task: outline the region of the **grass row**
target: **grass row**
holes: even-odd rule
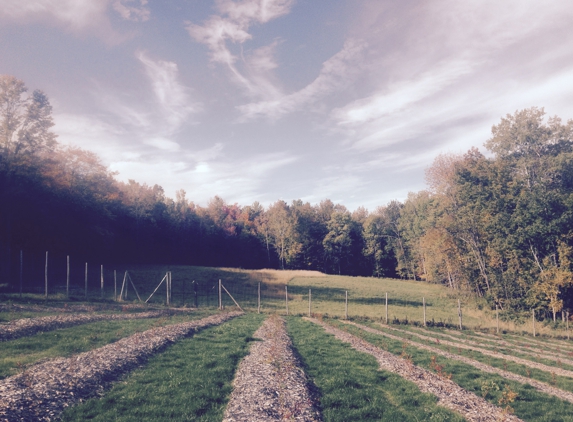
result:
[[[573,392],[573,379],[563,376],[559,376],[553,373],[530,367],[523,364],[516,363],[505,359],[488,356],[480,352],[451,346],[443,344],[439,344],[432,340],[424,340],[411,335],[407,332],[403,332],[386,329],[382,324],[376,324],[367,323],[364,324],[381,331],[409,340],[434,347],[455,354],[465,356],[494,367],[512,372],[528,378],[535,379],[549,384],[564,390]],[[544,359],[536,359],[528,356],[513,352],[505,354],[527,359],[533,362],[538,362],[550,366],[558,367],[555,361]],[[569,365],[560,364],[560,368],[571,369]]]
[[[212,314],[215,310],[200,310],[187,315],[145,319],[100,321],[38,334],[30,337],[25,337],[0,343],[0,379],[13,375],[24,369],[28,366],[43,360],[58,357],[65,357],[97,348],[131,335],[152,328],[202,318]]]
[[[167,420],[221,421],[231,390],[231,383],[239,362],[248,352],[249,346],[254,339],[252,335],[262,322],[263,316],[254,314],[248,314],[217,326],[206,329],[189,338],[179,341],[160,354],[150,359],[144,368],[134,371],[121,382],[117,383],[101,398],[94,398],[66,410],[62,417],[63,421],[139,422]]]
[[[467,335],[457,337],[439,330],[433,329],[430,331],[411,330],[407,328],[400,327],[399,329],[412,334],[412,340],[419,342],[428,342],[416,336],[416,334],[430,337],[452,343],[457,343],[464,345],[465,339],[478,344],[466,344],[467,346],[480,348],[486,350],[516,357],[533,362],[539,363],[550,366],[557,366],[560,368],[573,371],[573,365],[562,362],[561,359],[566,359],[571,360],[571,356],[553,349],[545,349],[554,355],[561,354],[553,358],[540,356],[544,351],[537,348],[526,348],[514,344],[502,345],[481,337],[474,337]],[[391,330],[390,332],[396,335],[411,337],[398,331]],[[382,328],[385,326],[375,324],[373,328]],[[433,340],[432,344],[436,343]]]
[[[320,393],[320,404],[325,421],[390,421],[394,422],[405,421],[464,421],[461,416],[437,405],[436,397],[429,394],[421,393],[417,386],[395,374],[379,370],[377,361],[374,357],[357,351],[328,334],[320,327],[299,318],[288,318],[288,328],[294,344],[301,358],[306,372]]]
[[[573,404],[539,392],[531,386],[508,380],[498,375],[485,373],[470,365],[457,361],[434,355],[430,352],[407,345],[404,342],[365,332],[359,328],[347,325],[335,320],[329,320],[328,322],[394,354],[398,355],[410,360],[416,365],[429,369],[448,377],[465,389],[483,397],[492,403],[513,410],[518,417],[530,421],[573,421]],[[494,359],[488,358],[483,362],[494,366],[500,365]],[[465,355],[477,360],[481,360],[478,353],[473,352]],[[508,363],[507,370],[519,373],[519,369]]]

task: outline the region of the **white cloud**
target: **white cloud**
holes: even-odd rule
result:
[[[280,91],[271,82],[268,76],[268,72],[276,67],[273,58],[274,43],[267,47],[256,50],[245,65],[250,69],[251,75],[241,72],[235,63],[240,59],[232,53],[227,43],[242,44],[252,39],[252,35],[248,32],[250,26],[256,23],[265,23],[288,13],[294,2],[293,0],[244,0],[240,1],[220,0],[217,4],[217,8],[221,15],[213,15],[201,25],[187,23],[187,31],[194,40],[207,46],[210,51],[210,58],[212,62],[227,65],[235,81],[246,89],[253,96],[261,96],[266,99],[275,95]],[[245,72],[249,74],[249,69]]]
[[[90,0],[0,0],[0,16],[8,19],[40,18],[51,17],[69,26],[74,29],[80,29],[97,25],[103,20],[110,0],[94,1]]]
[[[144,22],[149,20],[150,14],[149,9],[145,7],[148,2],[147,0],[139,0],[139,5],[133,6],[129,3],[138,3],[138,0],[116,0],[113,4],[114,9],[123,19],[128,20],[140,22]]]
[[[135,55],[145,67],[146,74],[149,78],[160,109],[164,119],[168,124],[168,132],[172,133],[178,130],[181,125],[187,120],[190,115],[199,111],[202,107],[197,103],[192,103],[190,99],[190,90],[179,82],[178,77],[178,67],[176,63],[161,60],[155,61],[151,59],[143,52],[139,52]]]
[[[304,106],[308,105],[348,84],[353,82],[353,77],[361,70],[360,57],[365,47],[365,43],[355,40],[348,40],[340,51],[332,57],[323,63],[322,69],[316,79],[302,89],[294,93],[286,95],[271,101],[263,101],[244,105],[237,107],[243,115],[243,119],[252,119],[258,117],[264,117],[277,118],[285,114],[299,110]]]

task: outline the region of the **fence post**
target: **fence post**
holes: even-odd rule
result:
[[[260,314],[261,304],[261,284],[259,281],[258,286],[258,314]]]
[[[197,282],[196,284],[194,280],[193,282],[194,292],[194,307],[197,308],[198,308],[197,291]]]
[[[114,301],[117,301],[117,283],[116,270],[114,270]]]
[[[348,291],[345,291],[345,318],[347,321],[348,317]]]
[[[569,325],[569,311],[567,311],[566,314],[566,325],[567,339],[570,340]]]
[[[423,297],[423,324],[425,328],[427,326],[426,321],[426,308],[425,297]]]
[[[69,290],[70,272],[70,262],[69,255],[67,255],[67,264],[66,283],[66,294],[68,300],[69,298]]]
[[[499,309],[497,303],[496,305],[496,331],[499,336]]]
[[[24,251],[20,250],[20,288],[19,290],[20,298],[22,298],[23,282],[23,252]]]
[[[104,282],[103,269],[103,265],[101,265],[100,270],[100,296],[103,300],[104,294]]]
[[[388,324],[388,294],[386,291],[385,298],[385,316],[386,324]]]
[[[45,266],[45,299],[49,298],[48,297],[48,251],[46,251]]]
[[[166,272],[165,279],[166,277],[166,305],[169,306],[170,306],[170,297],[169,276],[169,272]],[[219,296],[220,294],[220,280],[219,282]]]
[[[219,279],[219,287],[218,291],[219,295],[219,308],[221,311],[222,307],[222,298],[221,283],[221,279]]]
[[[460,330],[463,330],[462,321],[462,316],[461,303],[459,298],[458,301],[458,310],[459,322]]]
[[[287,317],[289,315],[288,300],[288,286],[285,285],[285,299],[286,309],[286,313]]]
[[[309,289],[309,319],[312,315],[311,310],[311,289]]]
[[[86,261],[85,266],[85,299],[87,299],[88,295],[88,264]]]
[[[536,310],[532,309],[532,325],[533,337],[536,337],[535,324],[535,311]]]

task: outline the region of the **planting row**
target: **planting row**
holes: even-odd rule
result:
[[[443,331],[438,338],[419,331],[376,325],[351,324],[336,320],[315,321],[288,318],[288,336],[283,320],[270,316],[261,327],[262,315],[250,314],[198,332],[200,328],[219,323],[238,315],[222,314],[203,319],[149,330],[79,355],[38,364],[17,375],[0,382],[0,420],[46,420],[61,416],[63,420],[139,421],[168,419],[181,420],[324,420],[328,421],[369,420],[411,421],[418,420],[462,421],[573,420],[573,393],[560,385],[517,374],[514,367],[527,365],[510,360],[507,368],[500,369],[501,359],[483,352],[500,353],[491,348],[477,349],[479,335],[470,334],[472,339]],[[570,376],[553,374],[557,379],[571,380]],[[529,367],[533,372],[548,373],[545,369]],[[20,339],[3,343],[7,345],[25,340]],[[473,348],[458,348],[458,344]],[[122,382],[109,384],[120,378]]]

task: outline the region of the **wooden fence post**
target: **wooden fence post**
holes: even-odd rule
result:
[[[496,331],[499,336],[499,309],[497,303],[496,305]]]
[[[170,306],[170,287],[169,276],[169,272],[166,272],[165,279],[166,277],[166,305],[169,306]],[[220,294],[220,279],[219,281],[219,296]]]
[[[261,284],[259,281],[258,286],[258,314],[260,314],[261,306]]]
[[[66,294],[68,300],[69,298],[69,291],[70,273],[70,259],[68,254],[67,256],[67,264],[66,283]]]
[[[197,282],[196,284],[194,280],[193,282],[194,292],[194,307],[197,308],[198,308],[197,288]]]
[[[286,313],[287,317],[289,315],[288,300],[288,286],[285,285],[285,299],[286,309]]]
[[[458,308],[459,324],[460,330],[463,330],[462,320],[462,316],[461,303],[459,298],[458,301]]]
[[[311,289],[309,289],[309,313],[308,311],[309,319],[312,315],[311,310]]]
[[[348,291],[345,291],[345,318],[347,321],[348,317]]]
[[[85,290],[85,299],[87,299],[88,295],[88,264],[86,261],[85,266]]]
[[[566,314],[566,328],[567,336],[568,340],[570,340],[569,325],[569,311],[567,311]]]
[[[535,324],[535,311],[536,310],[532,309],[532,325],[533,337],[536,337]]]
[[[46,251],[45,264],[45,299],[49,298],[48,297],[48,251]]]
[[[116,270],[114,270],[114,301],[117,301],[117,281]]]
[[[24,251],[20,250],[20,288],[19,290],[20,298],[22,298],[23,284],[23,252]]]
[[[385,316],[386,324],[388,324],[388,294],[386,291],[385,298]]]
[[[103,300],[104,294],[104,282],[103,269],[103,265],[101,265],[100,268],[100,296]]]
[[[425,328],[427,326],[426,321],[426,308],[425,297],[423,297],[423,324]]]
[[[219,309],[222,310],[222,294],[221,283],[221,279],[219,279]]]

